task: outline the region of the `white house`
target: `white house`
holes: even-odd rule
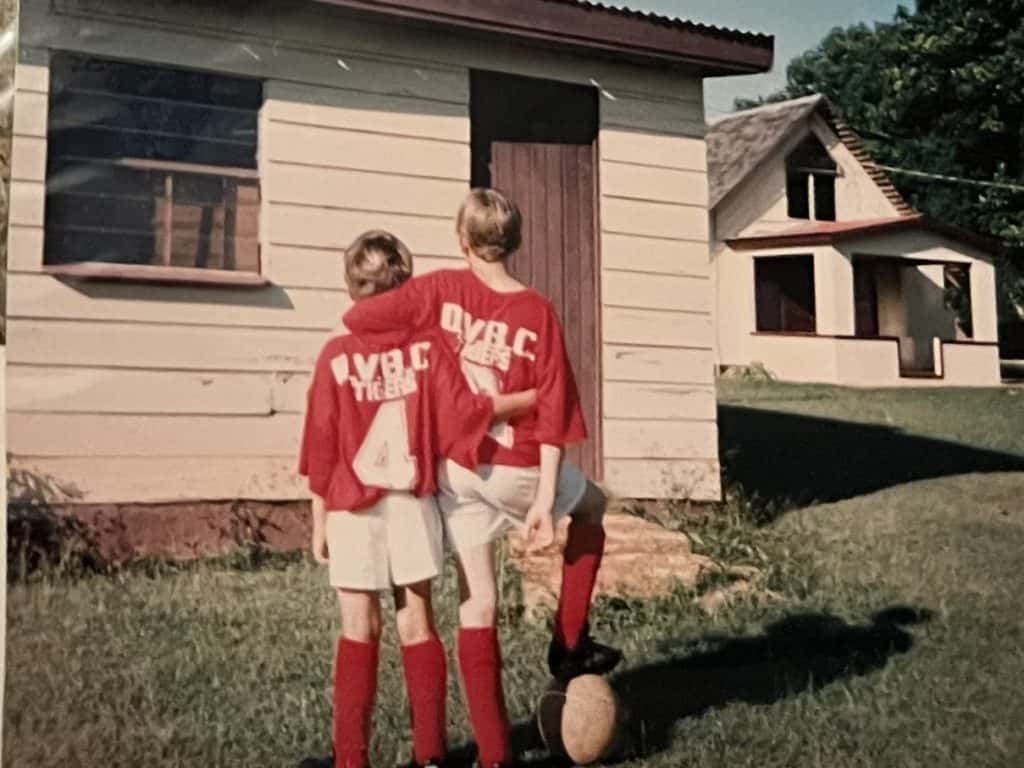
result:
[[[760,364],[783,380],[863,386],[946,385],[987,386],[1000,384],[995,281],[992,257],[998,245],[919,215],[900,195],[825,97],[812,96],[733,114],[708,126],[708,143],[713,272],[716,285],[716,358],[720,368]]]

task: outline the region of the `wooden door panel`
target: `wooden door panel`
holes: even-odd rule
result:
[[[586,443],[568,448],[565,456],[593,478],[600,478],[600,331],[598,321],[599,273],[597,268],[595,151],[593,144],[560,144],[517,142],[494,142],[491,146],[491,176],[493,185],[512,197],[520,208],[524,220],[522,249],[510,260],[510,269],[516,277],[544,294],[552,301],[563,327],[568,355],[573,368],[590,437]]]

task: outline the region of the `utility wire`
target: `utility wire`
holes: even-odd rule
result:
[[[881,169],[890,172],[920,178],[990,188],[1003,189],[1016,192],[1024,192],[1024,185],[1001,182],[984,181],[932,173],[916,170],[883,165],[876,165]]]

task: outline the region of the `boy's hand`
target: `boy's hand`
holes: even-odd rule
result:
[[[536,499],[528,511],[524,523],[524,530],[527,546],[527,553],[532,554],[551,546],[555,538],[553,514],[554,499]]]
[[[329,560],[329,556],[326,538],[325,524],[321,521],[315,521],[313,525],[311,547],[312,554],[316,562],[322,565],[328,564]]]

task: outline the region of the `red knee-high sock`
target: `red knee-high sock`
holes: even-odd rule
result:
[[[601,525],[583,523],[574,519],[569,525],[567,542],[564,552],[561,589],[555,624],[556,638],[568,648],[575,648],[586,626],[593,592],[604,551],[605,533]]]
[[[335,768],[367,768],[368,757],[373,711],[377,685],[379,646],[378,642],[364,643],[342,637],[338,640],[335,670],[334,693],[334,728]]]
[[[414,749],[414,756],[417,763],[423,765],[441,760],[446,754],[445,730],[446,726],[447,672],[445,648],[436,635],[427,641],[402,647],[402,659],[412,718]]]
[[[480,764],[485,768],[510,764],[512,759],[509,737],[509,726],[501,677],[501,659],[499,642],[496,627],[481,628],[461,628],[459,632],[458,647],[459,660],[471,723],[477,740]]]

